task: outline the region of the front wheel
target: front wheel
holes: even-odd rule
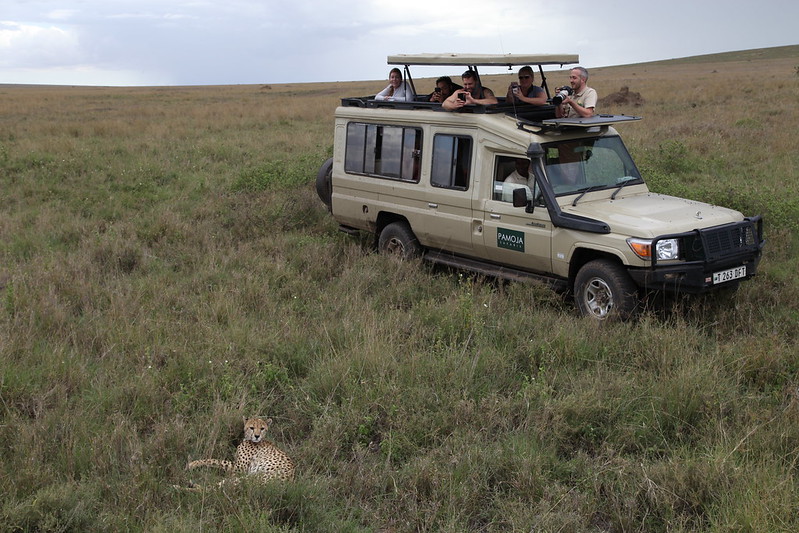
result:
[[[381,231],[378,242],[378,248],[381,253],[392,255],[404,260],[414,259],[422,255],[422,247],[416,237],[406,222],[394,222],[389,224]]]
[[[624,320],[633,316],[638,309],[638,291],[637,287],[625,269],[617,263],[603,259],[587,262],[579,271],[575,279],[575,302],[581,314],[599,320]]]

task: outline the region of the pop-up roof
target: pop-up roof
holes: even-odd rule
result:
[[[474,66],[506,66],[511,67],[517,65],[555,65],[574,64],[579,62],[579,56],[575,54],[468,54],[446,53],[426,53],[424,54],[400,54],[388,56],[387,64],[406,65],[451,65]]]

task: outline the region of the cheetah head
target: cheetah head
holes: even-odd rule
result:
[[[260,442],[265,436],[268,427],[272,422],[271,417],[265,420],[258,417],[244,418],[244,440],[256,443]]]

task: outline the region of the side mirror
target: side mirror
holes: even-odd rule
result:
[[[512,191],[512,199],[514,207],[528,207],[527,188],[517,188]]]

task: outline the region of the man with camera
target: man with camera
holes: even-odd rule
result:
[[[479,82],[478,76],[476,72],[470,69],[463,73],[462,77],[463,83],[463,89],[457,90],[442,103],[442,108],[451,111],[457,110],[468,104],[487,105],[497,104],[497,99],[491,89],[482,86]]]
[[[551,102],[555,105],[556,118],[587,118],[593,116],[597,101],[597,94],[595,90],[587,86],[588,73],[585,68],[578,66],[570,70],[569,80],[570,86],[562,87],[558,89]]]
[[[518,77],[518,82],[511,83],[508,89],[506,98],[506,102],[520,102],[539,106],[547,104],[547,95],[543,88],[534,85],[534,74],[533,69],[529,66],[524,66],[519,70]]]

